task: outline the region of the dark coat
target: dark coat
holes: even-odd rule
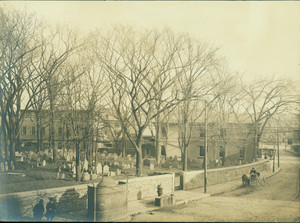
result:
[[[54,203],[49,202],[46,207],[47,212],[46,213],[46,217],[52,217],[52,219],[55,215],[56,208]]]
[[[39,220],[41,220],[43,216],[44,212],[44,205],[41,203],[39,203],[35,205],[33,209],[33,213],[34,219]]]

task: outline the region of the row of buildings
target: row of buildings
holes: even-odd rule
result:
[[[74,135],[76,131],[81,140],[81,150],[85,151],[89,148],[93,148],[93,151],[102,152],[104,151],[121,153],[122,136],[120,123],[110,116],[108,112],[103,117],[102,121],[92,123],[88,121],[88,115],[86,111],[77,111],[76,116],[72,117],[65,111],[56,111],[54,123],[54,139],[55,146],[59,149],[65,148],[70,149],[75,149],[74,142]],[[255,137],[252,123],[244,123],[240,124],[234,123],[227,123],[226,128],[219,129],[214,123],[208,123],[208,163],[215,165],[224,165],[226,160],[227,163],[246,163],[252,161],[254,155]],[[34,111],[28,111],[22,124],[20,138],[21,146],[20,150],[36,150],[38,146],[42,149],[48,149],[50,136],[49,119],[49,115],[46,111],[40,120],[39,137],[37,137],[37,123]],[[161,125],[160,132],[160,136],[161,155],[167,158],[171,156],[181,158],[181,150],[179,144],[179,124],[174,121]],[[188,148],[188,158],[189,162],[199,162],[198,159],[203,160],[204,152],[204,142],[205,132],[204,123],[191,123],[194,125],[190,137],[190,142]],[[142,150],[143,158],[148,158],[155,157],[155,132],[153,124],[144,132],[144,136],[142,142]],[[128,139],[123,141],[127,154],[134,154],[135,151]],[[289,132],[285,136],[286,142],[290,144],[293,136]],[[77,124],[78,129],[74,129],[74,120]],[[73,124],[69,123],[73,120]],[[91,128],[93,130],[91,135]]]

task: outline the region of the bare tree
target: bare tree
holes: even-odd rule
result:
[[[27,72],[26,68],[35,51],[39,46],[34,40],[35,33],[38,29],[38,25],[34,16],[28,14],[24,11],[21,12],[7,8],[0,8],[0,77],[1,83],[0,88],[1,100],[0,98],[1,118],[1,133],[4,139],[5,159],[9,159],[9,169],[13,168],[15,160],[15,152],[16,148],[19,148],[19,140],[20,128],[26,112],[31,107],[31,97],[26,98],[24,92],[27,84],[36,79],[32,74]]]
[[[204,99],[209,102],[208,104],[212,103],[218,95],[211,97],[211,92],[220,82],[216,83],[211,80],[213,80],[212,76],[219,62],[217,56],[216,57],[217,48],[210,46],[206,43],[200,43],[187,36],[185,39],[185,51],[179,53],[179,63],[182,64],[183,69],[177,69],[178,72],[182,74],[178,75],[178,88],[180,91],[183,101],[178,109],[178,142],[181,149],[181,158],[183,162],[183,170],[187,171],[187,166],[188,148],[193,130],[197,121],[204,111],[205,107],[201,109],[200,106],[204,104],[203,101]]]
[[[288,109],[290,109],[292,105],[298,102],[299,103],[297,96],[295,92],[291,92],[291,85],[287,79],[277,79],[273,76],[274,77],[256,80],[249,84],[244,84],[243,89],[244,96],[243,100],[243,104],[244,112],[251,120],[253,128],[255,139],[255,147],[253,153],[253,160],[257,160],[257,153],[260,142],[265,128],[267,124],[273,115],[282,113]]]
[[[98,51],[99,60],[103,62],[103,66],[105,66],[106,73],[110,81],[111,99],[114,114],[118,119],[127,137],[134,147],[136,151],[136,173],[139,177],[142,173],[142,141],[144,132],[152,120],[167,109],[177,105],[179,103],[178,94],[174,87],[175,66],[174,60],[175,52],[179,50],[176,46],[177,42],[166,33],[164,34],[156,30],[147,30],[139,32],[129,27],[117,27],[108,36],[101,38],[102,49]],[[158,99],[162,102],[159,107],[155,106]],[[164,76],[164,81],[161,80]]]
[[[55,147],[54,120],[55,119],[54,114],[58,96],[65,83],[64,83],[61,71],[61,68],[75,51],[78,48],[76,36],[70,29],[63,28],[57,26],[56,29],[51,29],[43,30],[39,35],[41,46],[38,55],[40,59],[38,64],[32,64],[36,73],[40,76],[45,84],[47,92],[47,99],[49,103],[49,111],[50,115],[49,120],[49,145],[53,152],[53,162],[55,163],[57,160],[57,147]]]

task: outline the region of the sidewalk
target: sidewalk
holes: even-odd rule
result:
[[[181,204],[210,197],[210,196],[214,196],[219,195],[226,192],[232,191],[238,189],[242,187],[242,181],[240,178],[239,180],[235,180],[227,182],[221,184],[211,185],[208,184],[207,189],[207,193],[204,193],[204,188],[202,187],[190,190],[185,191],[179,190],[173,192],[175,199],[175,205]],[[148,212],[159,209],[161,207],[155,206],[155,197],[147,199],[142,200],[132,201],[128,203],[128,214],[132,216],[133,215]],[[269,172],[261,172],[261,175],[268,178],[278,173],[282,169],[278,168],[275,173]]]
[[[238,179],[220,184],[212,185],[207,184],[207,193],[204,193],[203,187],[185,191],[183,190],[178,190],[173,192],[175,199],[175,205],[186,203],[191,201],[204,199],[209,197],[219,195],[223,193],[235,190],[242,187],[242,183],[241,179]],[[147,198],[147,199],[131,201],[128,202],[128,216],[131,216],[143,213],[150,212],[161,208],[155,205],[155,197]],[[66,215],[55,218],[55,221],[61,221],[65,222],[70,221],[87,221],[86,215],[86,211],[80,213],[76,212],[76,216],[71,213],[72,217],[67,214]],[[261,172],[261,176],[268,178],[278,173],[282,169],[278,168],[280,169],[276,169],[275,173],[271,172]]]

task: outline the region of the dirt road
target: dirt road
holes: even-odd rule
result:
[[[211,197],[181,205],[161,209],[158,211],[137,215],[132,218],[132,221],[145,221],[149,222],[160,221],[166,222],[168,221],[185,222],[189,221],[206,222],[210,221],[219,222],[275,222],[300,222],[300,206],[299,199],[294,199],[299,186],[299,157],[296,157],[295,154],[282,151],[280,159],[281,171],[277,174],[268,179],[265,185],[259,187],[255,186],[248,188],[243,188],[217,196]]]

